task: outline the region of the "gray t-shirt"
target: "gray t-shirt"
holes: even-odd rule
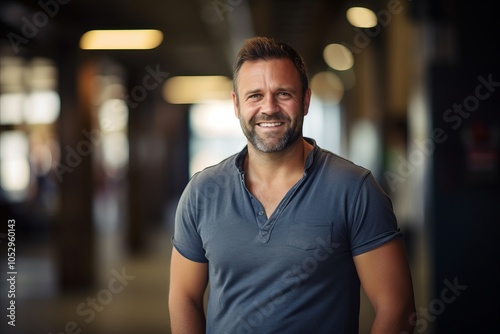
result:
[[[287,193],[271,216],[267,218],[263,207],[245,186],[242,163],[247,152],[247,148],[216,165],[205,169],[192,177],[180,199],[176,215],[173,245],[185,257],[193,261],[208,263],[210,292],[207,313],[207,334],[232,333],[358,333],[360,284],[352,257],[373,249],[391,240],[401,237],[390,201],[369,171],[317,146],[314,140],[306,138],[314,147],[307,159],[303,176]]]

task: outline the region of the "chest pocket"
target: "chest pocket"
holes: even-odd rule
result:
[[[331,245],[331,225],[327,224],[316,225],[312,224],[298,224],[292,226],[288,232],[287,245],[304,250],[310,250],[320,248]]]

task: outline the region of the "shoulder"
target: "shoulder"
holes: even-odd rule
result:
[[[216,164],[206,167],[200,171],[196,172],[190,179],[186,187],[186,191],[190,191],[204,189],[208,191],[207,187],[213,187],[214,185],[223,186],[227,185],[227,183],[232,182],[239,176],[236,160],[238,154],[234,154]]]
[[[385,198],[387,195],[378,182],[373,174],[370,170],[332,152],[322,149],[318,149],[314,160],[314,164],[311,166],[310,175],[313,184],[320,185],[321,192],[333,197],[346,199],[350,201],[356,201],[363,194],[369,194],[369,197],[376,197]]]
[[[362,182],[363,180],[371,175],[371,171],[365,167],[355,164],[354,162],[332,152],[318,147],[315,153],[314,164],[314,170],[322,174],[322,177],[330,177],[340,182],[345,181],[350,183],[356,181]]]

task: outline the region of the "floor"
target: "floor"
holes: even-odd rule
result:
[[[7,324],[3,306],[8,304],[7,296],[4,292],[0,297],[2,308],[2,321],[0,325],[0,334],[18,333],[27,334],[37,333],[60,334],[80,333],[97,334],[109,333],[124,334],[143,334],[170,333],[170,329],[167,304],[170,249],[169,233],[157,233],[149,239],[149,249],[140,256],[124,258],[116,255],[120,252],[113,252],[116,256],[106,256],[105,250],[101,254],[95,287],[84,292],[61,293],[55,284],[54,267],[49,244],[30,247],[29,251],[17,256],[16,299],[16,318],[15,327]],[[109,245],[119,243],[115,239],[108,236],[100,241],[101,249],[109,249]],[[2,277],[2,283],[7,278]]]

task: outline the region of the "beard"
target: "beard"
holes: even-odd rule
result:
[[[291,146],[298,139],[302,136],[302,132],[303,116],[298,118],[293,122],[289,117],[281,113],[276,113],[271,116],[263,115],[257,118],[252,118],[249,123],[245,123],[244,118],[240,116],[239,118],[241,127],[244,134],[250,144],[263,153],[273,153],[280,152]],[[263,135],[259,135],[256,131],[257,123],[265,121],[284,122],[291,125],[283,133],[281,132],[275,133],[267,133]]]

